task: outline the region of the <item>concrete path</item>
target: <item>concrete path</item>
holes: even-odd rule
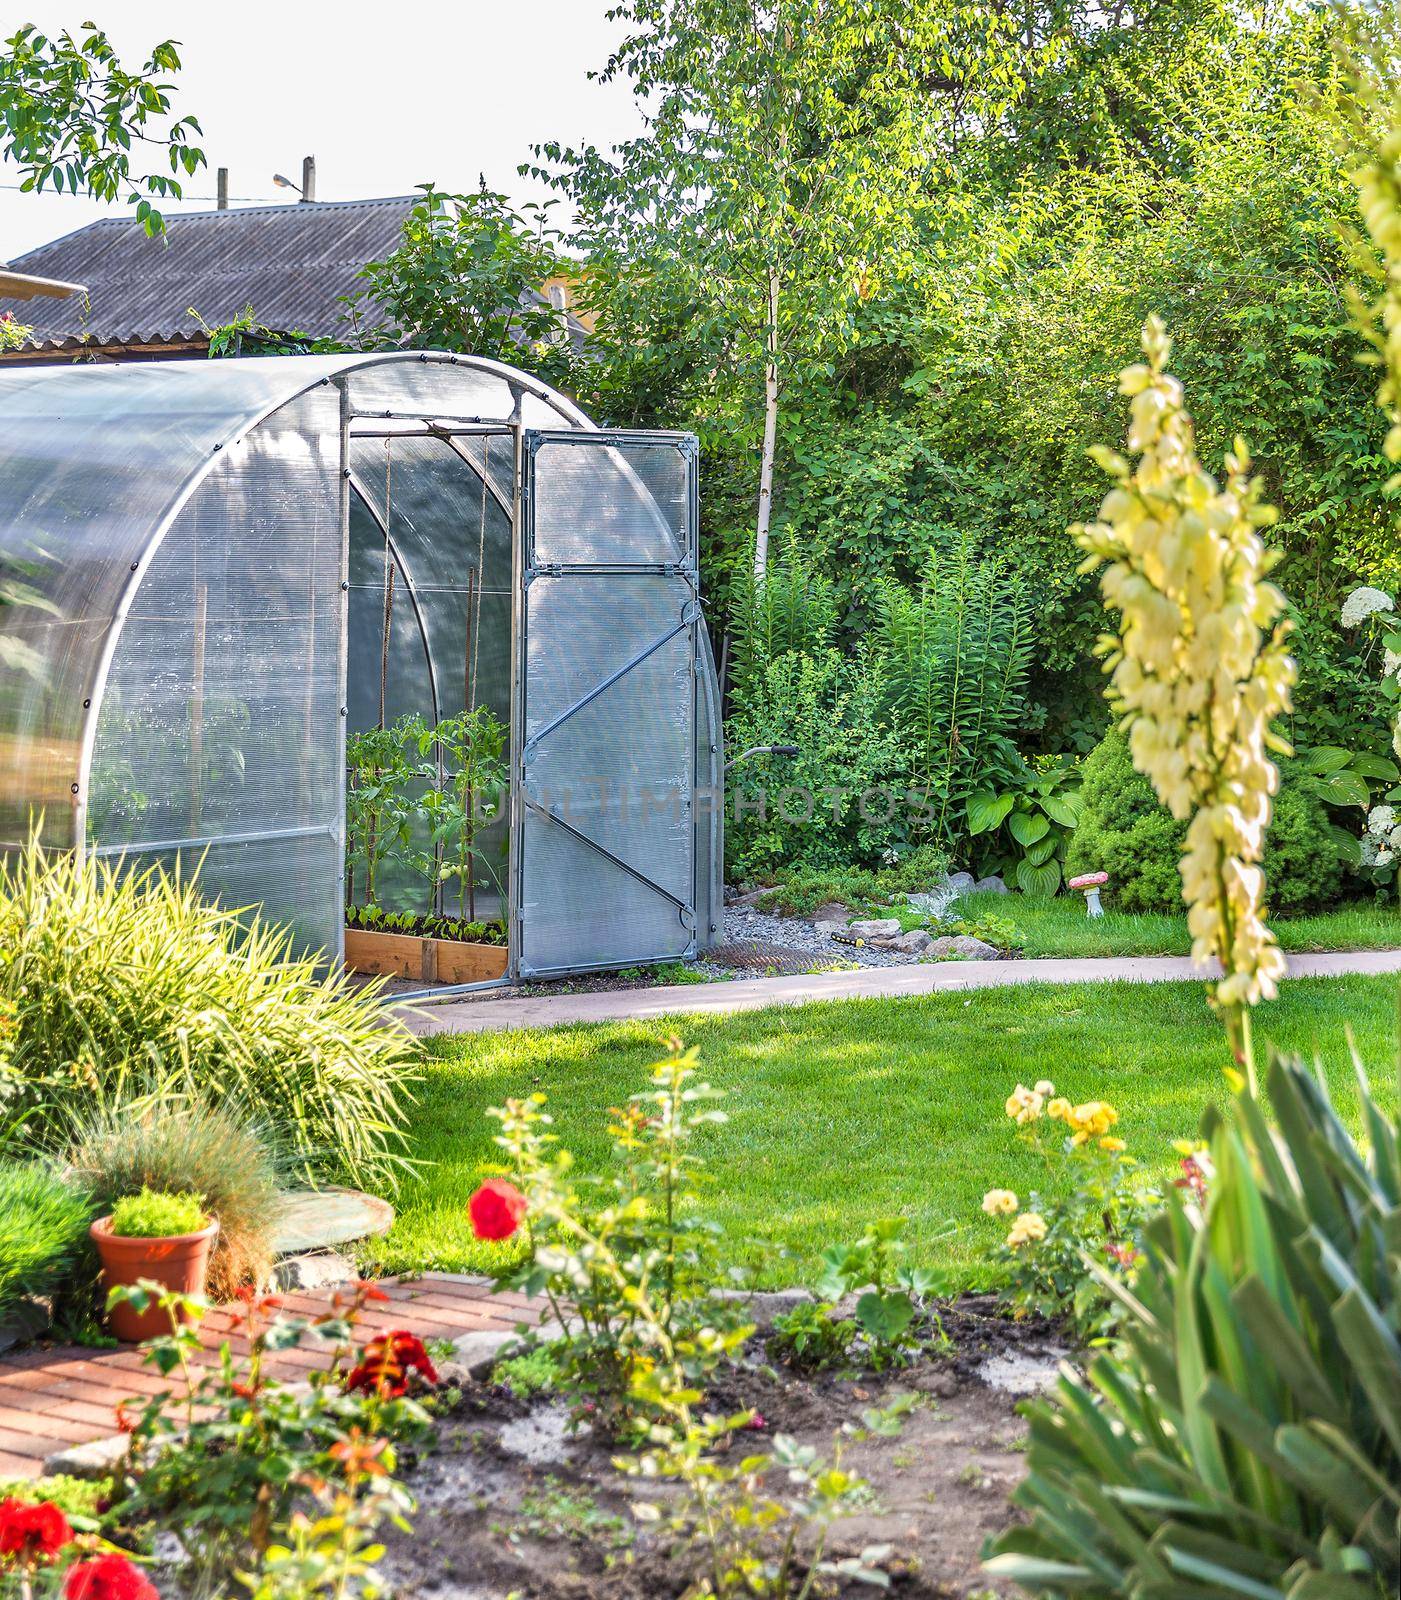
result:
[[[777,1005],[859,998],[895,997],[1035,983],[1200,981],[1213,975],[1185,957],[942,962],[829,973],[611,991],[433,1003],[399,1007],[399,1013],[417,1034],[457,1033],[554,1026],[567,1023],[654,1019],[667,1016],[730,1013]],[[1401,950],[1288,956],[1290,978],[1401,973]]]

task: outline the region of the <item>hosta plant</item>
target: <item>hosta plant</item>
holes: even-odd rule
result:
[[[1263,1600],[1391,1600],[1401,1583],[1401,1157],[1396,1122],[1379,1109],[1358,1069],[1364,1141],[1354,1141],[1332,1106],[1325,1085],[1299,1062],[1275,1058],[1267,1077],[1278,1133],[1247,1089],[1222,1117],[1209,1112],[1206,1126],[1215,1176],[1177,1189],[1146,1230],[1133,1288],[1101,1275],[1123,1308],[1122,1351],[1092,1359],[1084,1377],[1064,1376],[1055,1399],[1031,1406],[1027,1478],[1014,1496],[1029,1520],[1000,1537],[990,1567],[1036,1593],[1162,1600],[1212,1600],[1231,1594]]]
[[[1060,889],[1067,850],[1082,811],[1079,769],[1059,758],[1040,758],[1033,766],[1016,756],[993,762],[987,781],[971,794],[967,803],[967,832],[980,843],[979,870],[1004,875],[1030,898],[1050,898]]]

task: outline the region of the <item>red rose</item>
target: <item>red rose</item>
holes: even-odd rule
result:
[[[61,1510],[49,1502],[29,1503],[8,1497],[0,1505],[0,1558],[25,1564],[52,1560],[73,1538],[73,1531]]]
[[[514,1185],[505,1179],[491,1178],[484,1182],[471,1197],[468,1208],[473,1231],[477,1239],[498,1241],[511,1237],[519,1227],[527,1212],[527,1200]]]
[[[125,1557],[114,1552],[78,1562],[69,1569],[64,1582],[64,1600],[159,1600],[158,1591],[141,1570]]]
[[[364,1348],[360,1361],[346,1377],[346,1389],[352,1391],[375,1392],[390,1398],[399,1398],[407,1392],[411,1373],[416,1371],[430,1384],[438,1383],[438,1375],[420,1338],[407,1330],[398,1330],[371,1340]]]

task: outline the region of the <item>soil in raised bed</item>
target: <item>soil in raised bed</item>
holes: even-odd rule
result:
[[[762,1420],[751,1441],[784,1432],[830,1456],[834,1436],[844,1436],[843,1463],[870,1484],[869,1500],[832,1529],[826,1553],[835,1558],[884,1544],[892,1594],[910,1600],[1011,1594],[980,1570],[983,1542],[1015,1518],[1007,1498],[1023,1474],[1024,1424],[1016,1412],[1018,1393],[989,1381],[988,1373],[1032,1376],[1022,1389],[1044,1382],[1062,1351],[1045,1324],[1011,1322],[988,1297],[966,1297],[942,1309],[952,1351],[925,1350],[913,1364],[892,1372],[805,1376],[770,1361],[760,1335],[739,1365],[723,1370],[709,1392],[709,1407],[719,1412],[753,1408]],[[612,1464],[615,1446],[568,1427],[568,1405],[558,1394],[521,1399],[498,1387],[467,1382],[458,1401],[441,1416],[435,1445],[421,1456],[408,1481],[419,1502],[412,1536],[390,1532],[385,1574],[402,1600],[676,1600],[697,1574],[696,1552],[670,1548],[670,1538],[633,1518],[632,1503],[667,1492],[621,1475]],[[917,1398],[896,1437],[875,1436],[862,1417],[904,1395]],[[869,1586],[826,1579],[820,1593],[847,1598],[875,1593]],[[740,1435],[732,1448],[745,1449],[751,1438]]]

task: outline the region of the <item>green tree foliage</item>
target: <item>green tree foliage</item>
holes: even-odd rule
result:
[[[402,242],[390,256],[363,269],[366,288],[350,310],[361,344],[371,347],[416,346],[478,355],[526,366],[553,381],[563,376],[569,352],[561,314],[541,295],[542,284],[566,267],[546,206],[515,210],[503,195],[482,188],[471,194],[449,195],[428,184],[404,225]]]
[[[164,218],[153,201],[181,198],[181,176],[192,176],[205,162],[204,152],[190,140],[202,131],[193,116],[170,119],[172,86],[167,77],[181,68],[176,41],[158,43],[142,67],[133,70],[123,66],[107,34],[93,22],[84,22],[76,35],[65,29],[51,38],[30,22],[23,25],[0,47],[0,152],[21,169],[24,190],[82,191],[103,202],[127,198],[149,235],[164,232]],[[133,166],[133,147],[145,145],[168,160],[169,174]]]
[[[915,210],[932,192],[927,179],[947,164],[949,119],[927,85],[935,68],[959,76],[965,98],[986,109],[1008,95],[1015,74],[1007,47],[1014,26],[990,10],[977,27],[956,28],[951,19],[978,13],[878,0],[624,0],[612,12],[632,29],[600,77],[629,81],[644,108],[645,132],[611,151],[544,145],[536,154],[579,214],[575,240],[590,261],[586,292],[600,319],[597,346],[603,360],[588,385],[601,411],[620,421],[679,411],[748,462],[743,474],[758,572],[765,568],[782,419],[810,386],[831,380],[833,355],[851,346],[864,308],[882,282],[900,280],[914,265]]]
[[[837,587],[840,647],[851,647],[873,622],[884,582],[917,583],[931,557],[965,538],[1008,563],[1035,620],[1035,651],[1022,742],[1050,751],[1089,751],[1104,729],[1091,651],[1100,609],[1063,531],[1096,505],[1101,487],[1084,448],[1120,426],[1114,382],[1149,311],[1172,324],[1205,455],[1215,458],[1242,432],[1280,519],[1281,583],[1294,602],[1302,682],[1290,735],[1298,744],[1373,748],[1385,736],[1358,694],[1361,654],[1335,623],[1339,600],[1356,581],[1396,582],[1382,435],[1346,302],[1358,270],[1340,230],[1353,204],[1335,132],[1345,89],[1332,50],[1333,16],[1268,2],[1245,14],[1216,0],[1165,0],[1129,11],[1078,3],[1025,7],[1012,41],[976,8],[866,7],[861,28],[840,5],[794,39],[803,63],[756,55],[731,7],[657,0],[625,10],[636,32],[608,68],[653,92],[659,122],[615,155],[552,150],[554,172],[579,211],[599,334],[575,382],[586,404],[616,423],[695,427],[704,442],[703,549],[711,606],[723,614],[744,601],[763,442],[764,252],[785,262],[772,503],[774,543],[796,542]],[[878,159],[897,178],[818,245],[793,252],[777,199],[758,202],[744,183],[779,184],[739,113],[777,126],[776,95],[805,151],[825,152],[823,132],[845,127],[839,160]],[[750,89],[696,142],[689,131],[701,108],[717,106],[729,73]],[[819,106],[781,88],[822,59],[833,94]],[[897,109],[887,125],[843,124],[874,104],[867,87]],[[884,48],[885,75],[848,81],[855,64]],[[727,207],[770,230],[729,231]],[[844,206],[841,181],[823,192]]]

